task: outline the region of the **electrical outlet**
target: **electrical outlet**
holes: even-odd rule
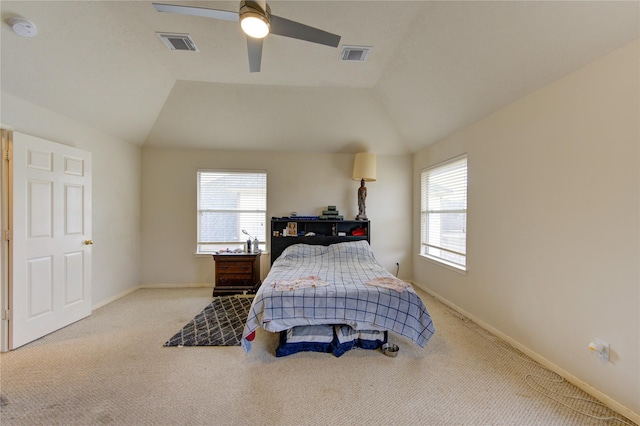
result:
[[[609,361],[610,350],[610,346],[608,343],[596,338],[595,341],[590,343],[589,349],[595,353],[605,362]]]
[[[601,344],[603,347],[603,349],[599,355],[601,359],[607,362],[609,361],[610,349],[610,345],[607,343],[597,338],[595,339],[597,344]]]

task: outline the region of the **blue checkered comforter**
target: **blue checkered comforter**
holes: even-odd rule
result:
[[[273,264],[271,270],[254,298],[243,333],[242,344],[246,351],[250,350],[250,340],[254,331],[261,326],[267,331],[276,332],[302,325],[345,324],[359,330],[388,330],[407,337],[423,348],[435,331],[431,318],[423,302],[411,287],[402,292],[364,284],[370,279],[382,277],[393,277],[375,258],[367,241],[354,241],[325,246],[298,244],[288,247]],[[294,280],[310,276],[316,276],[330,284],[327,286],[280,291],[274,289],[273,284],[279,280]]]

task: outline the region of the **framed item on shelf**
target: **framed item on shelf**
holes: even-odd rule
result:
[[[287,235],[290,236],[297,236],[297,222],[288,222],[287,227]]]

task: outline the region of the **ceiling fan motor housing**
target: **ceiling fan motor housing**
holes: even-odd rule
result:
[[[271,13],[270,8],[268,4],[264,3],[264,8],[258,1],[252,0],[241,0],[240,5],[239,13],[241,17],[245,11],[252,11],[262,15],[268,18],[270,18]]]

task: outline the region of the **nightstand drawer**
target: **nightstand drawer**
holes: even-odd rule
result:
[[[234,262],[222,262],[218,264],[216,270],[220,273],[246,273],[251,274],[253,269],[253,262],[247,262],[245,261],[241,262],[238,261]]]
[[[216,285],[219,286],[233,285],[234,286],[242,285],[246,286],[255,284],[253,281],[253,274],[228,274],[224,273],[218,275]]]

